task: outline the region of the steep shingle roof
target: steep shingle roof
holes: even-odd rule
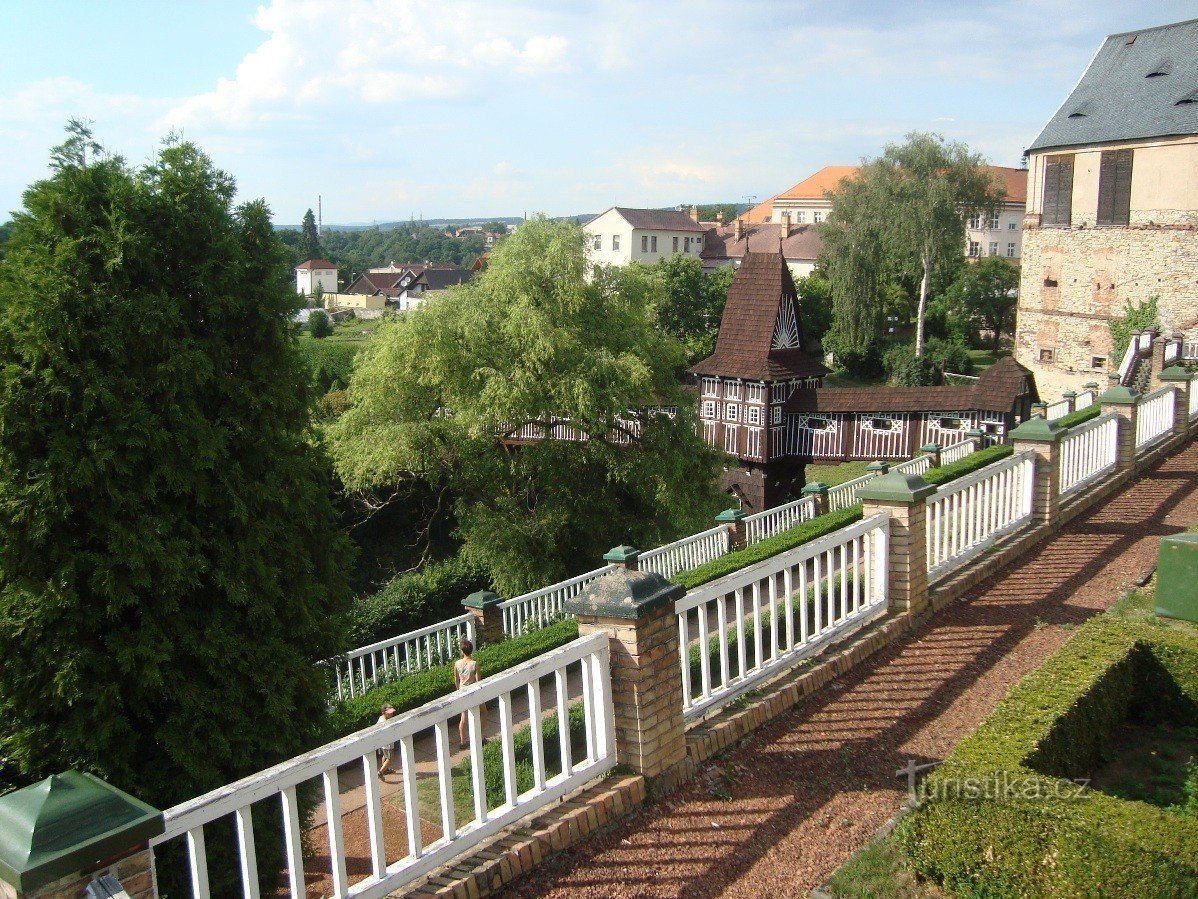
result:
[[[1112,35],[1106,39],[1072,93],[1031,145],[1028,151],[1169,136],[1198,134],[1198,18],[1165,26]]]
[[[828,371],[821,362],[800,348],[773,349],[772,344],[780,306],[785,302],[793,303],[797,319],[798,303],[794,283],[784,257],[776,251],[771,253],[748,253],[732,279],[714,353],[691,368],[695,374],[762,380],[776,380],[794,377],[822,377]],[[796,321],[800,345],[802,341],[801,325]]]
[[[620,215],[635,229],[671,231],[702,232],[708,227],[697,222],[685,213],[677,210],[637,209],[622,207],[613,207],[590,221],[594,221],[608,211],[615,211]]]

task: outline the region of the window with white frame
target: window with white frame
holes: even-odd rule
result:
[[[612,250],[617,252],[620,248],[620,235],[612,235]]]
[[[988,222],[988,230],[997,230],[999,227],[999,218],[997,215],[990,218]]]
[[[795,218],[796,224],[804,224],[806,219],[804,211],[798,211]]]
[[[771,415],[772,424],[777,425],[781,423],[783,410],[781,405],[772,406]]]
[[[764,401],[764,384],[749,384],[747,387],[747,394],[746,399],[750,402],[755,402],[759,403]]]
[[[771,402],[778,403],[784,402],[789,395],[789,390],[788,385],[784,382],[774,383],[771,388]]]
[[[1198,359],[1198,341],[1189,340],[1183,341],[1182,350],[1182,357],[1186,359]]]
[[[993,256],[998,256],[998,241],[990,241],[989,244],[989,250],[988,255]]]
[[[724,448],[727,453],[734,454],[738,453],[738,428],[735,426],[726,426],[724,430]]]
[[[977,241],[968,241],[968,256],[975,258],[980,256],[980,243]]]
[[[806,430],[820,432],[829,431],[834,429],[834,424],[830,418],[823,417],[811,416],[802,420],[801,427]]]
[[[1012,220],[1008,222],[1008,230],[1016,230],[1018,226],[1017,220]]]
[[[658,239],[656,235],[652,235],[650,239],[650,252],[655,253],[658,251],[657,243]]]
[[[725,403],[725,420],[729,422],[735,422],[739,421],[740,407],[738,403],[732,402]]]
[[[702,388],[704,396],[718,396],[719,392],[719,379],[706,377],[702,379]]]
[[[761,455],[761,440],[762,430],[759,428],[749,428],[747,431],[747,442],[746,455],[752,458],[759,458]]]
[[[968,221],[968,228],[971,230],[980,230],[981,220],[980,215],[972,215]]]
[[[1006,250],[1006,256],[1009,258],[1014,258],[1015,255],[1016,245],[1014,242],[1008,242]]]
[[[602,244],[602,239],[601,235],[597,234],[593,236],[593,250],[601,250]]]
[[[818,211],[813,213],[813,223],[817,224],[821,223],[822,219],[822,212]]]
[[[901,430],[901,423],[897,420],[886,417],[867,417],[863,423],[865,429],[877,432],[888,433],[895,431]]]
[[[641,253],[648,253],[648,235],[642,235],[641,240]]]
[[[761,407],[753,405],[746,406],[746,422],[750,425],[761,425]]]
[[[716,404],[714,400],[707,400],[703,402],[702,409],[702,417],[708,419],[715,418],[716,412]]]
[[[727,381],[725,387],[725,398],[730,399],[741,399],[741,382],[737,381]]]

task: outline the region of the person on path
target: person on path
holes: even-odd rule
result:
[[[398,741],[381,747],[378,751],[380,762],[378,774],[381,778],[392,771],[392,763],[398,749]],[[376,724],[381,724],[395,717],[397,713],[393,705],[387,704],[382,707],[381,712]]]
[[[454,664],[454,677],[456,689],[463,689],[480,681],[479,663],[472,656],[474,646],[469,640],[463,639],[459,645],[461,656]],[[468,744],[468,712],[462,712],[459,721],[459,728],[460,748],[465,749]],[[485,712],[485,706],[480,706],[480,738]]]

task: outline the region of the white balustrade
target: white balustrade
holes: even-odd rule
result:
[[[543,626],[563,616],[565,601],[581,592],[591,582],[613,570],[616,566],[608,565],[549,586],[535,590],[500,603],[498,607],[502,612],[504,633],[509,636],[517,635],[533,628]]]
[[[692,590],[674,604],[679,631],[684,713],[689,720],[721,706],[764,679],[810,655],[835,637],[857,629],[887,611],[889,517],[883,512]]]
[[[322,663],[334,672],[337,698],[343,700],[360,695],[375,686],[397,679],[407,673],[423,670],[452,661],[457,657],[459,640],[466,639],[476,642],[473,614],[465,614],[391,638],[361,647]]]
[[[891,466],[890,470],[906,474],[924,475],[931,467],[932,456],[928,455],[920,455],[908,460]]]
[[[972,439],[967,439],[946,447],[941,450],[941,465],[947,465],[959,461],[969,455],[974,451],[974,443]]]
[[[1198,417],[1198,374],[1190,378],[1188,396],[1188,412],[1191,419]]]
[[[1074,403],[1074,411],[1080,411],[1094,405],[1096,398],[1096,391],[1092,390],[1087,390],[1078,394]]]
[[[1178,360],[1181,354],[1181,342],[1171,339],[1166,341],[1163,356],[1163,360],[1166,366]]]
[[[693,569],[728,553],[730,548],[728,529],[721,525],[643,553],[638,557],[639,570],[655,572],[668,579],[679,572]]]
[[[1014,455],[942,486],[926,500],[927,563],[929,583],[935,582],[994,544],[998,539],[1031,523],[1033,506],[1034,452],[1028,450]]]
[[[829,488],[828,493],[828,505],[830,511],[840,511],[857,503],[857,489],[875,478],[876,474],[871,472],[863,476],[850,480]]]
[[[802,498],[747,517],[743,520],[747,545],[752,545],[766,538],[790,529],[800,523],[813,519],[816,513],[816,502],[814,496],[806,496]]]
[[[1127,385],[1138,354],[1139,343],[1137,339],[1133,338],[1129,342],[1121,361],[1118,371],[1119,375],[1119,383],[1122,385]]]
[[[1139,397],[1137,404],[1136,443],[1137,454],[1170,434],[1173,428],[1175,412],[1174,387],[1170,384]]]
[[[1063,417],[1071,412],[1069,400],[1063,399],[1047,405],[1045,411],[1045,419],[1051,421]]]
[[[1109,412],[1081,425],[1070,429],[1059,443],[1059,460],[1060,470],[1059,493],[1063,496],[1093,482],[1114,469],[1116,465],[1119,421],[1117,413]]]
[[[209,899],[210,876],[204,826],[231,815],[235,818],[242,890],[245,899],[258,899],[253,814],[273,813],[282,816],[288,893],[294,899],[305,899],[304,838],[296,792],[312,781],[323,789],[327,846],[333,898],[380,899],[430,872],[518,820],[558,800],[612,769],[616,762],[608,635],[595,633],[443,698],[169,809],[164,814],[165,831],[150,841],[151,847],[185,839],[194,899]],[[359,767],[361,772],[346,771],[349,784],[365,778],[365,815],[369,832],[370,873],[351,882],[342,819],[339,769],[343,766]],[[403,789],[386,800],[403,810],[407,853],[388,864],[383,837],[383,802],[377,771],[377,749],[398,746]],[[504,795],[488,797],[485,784],[483,746],[483,704],[498,700]],[[471,809],[457,808],[451,751],[450,733],[464,712],[469,720],[471,777],[465,787],[471,797]],[[541,679],[556,687],[560,739],[556,765],[549,765],[541,727]],[[581,668],[585,747],[575,759],[570,739],[567,673]],[[532,784],[518,784],[514,712],[518,701],[526,699],[531,740],[528,762],[532,769]],[[436,758],[435,770],[418,771],[416,748]],[[435,791],[419,788],[425,779],[437,781]],[[421,808],[422,797],[429,797],[431,808]],[[426,843],[430,830],[441,834]],[[324,847],[310,847],[319,855]]]

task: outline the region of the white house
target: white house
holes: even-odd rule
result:
[[[312,296],[316,293],[318,288],[323,294],[334,294],[338,292],[337,275],[337,266],[328,260],[321,258],[307,260],[296,267],[296,293],[306,296]]]
[[[706,227],[699,223],[697,209],[692,207],[691,215],[677,210],[634,209],[621,207],[611,207],[582,226],[588,237],[591,262],[597,265],[625,265],[632,261],[650,264],[677,254],[690,254],[698,258],[703,248]]]

